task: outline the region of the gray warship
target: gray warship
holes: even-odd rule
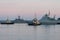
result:
[[[40,20],[39,22],[44,25],[54,25],[52,24],[56,25],[54,24],[60,24],[60,19],[59,17],[56,21],[55,16],[53,18],[49,17],[50,15],[50,10],[49,13],[44,15]]]
[[[20,18],[20,16],[17,16],[19,17],[12,21],[15,23],[26,23],[26,21],[25,20]]]

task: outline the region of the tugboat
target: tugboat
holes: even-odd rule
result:
[[[3,24],[14,24],[14,22],[13,22],[8,19],[5,21],[0,23]]]
[[[35,26],[40,25],[40,23],[36,17],[36,13],[35,16],[35,17],[30,23],[29,21],[28,25],[32,25]]]
[[[34,26],[40,25],[39,21],[35,18],[31,21],[33,22],[28,23],[28,25],[36,25]]]

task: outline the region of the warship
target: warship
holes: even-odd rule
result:
[[[44,25],[45,23],[45,25],[49,25],[58,24],[58,20],[55,19],[55,15],[53,18],[49,17],[50,15],[50,10],[49,13],[44,15],[40,20],[40,23]]]
[[[12,21],[15,23],[26,23],[26,21],[25,20],[20,18],[20,16],[18,16],[18,18]]]

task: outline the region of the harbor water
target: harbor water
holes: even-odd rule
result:
[[[26,24],[19,24],[7,25],[1,25],[0,23],[0,40],[60,40],[60,25],[46,25],[34,26],[29,26]]]

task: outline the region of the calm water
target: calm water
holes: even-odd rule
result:
[[[13,25],[0,25],[0,40],[60,40],[60,25],[46,25],[34,26],[29,26],[26,24],[15,24]]]

